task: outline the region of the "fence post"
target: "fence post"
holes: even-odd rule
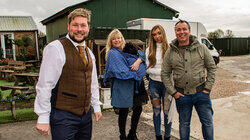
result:
[[[249,54],[250,52],[250,47],[249,42],[250,38],[248,38],[247,41],[247,48]]]
[[[228,54],[225,54],[230,56],[231,52],[230,51],[230,42],[228,38],[227,41],[227,48]]]
[[[230,40],[230,56],[233,56],[234,54],[234,53],[233,50],[234,52],[233,45],[233,39],[232,38],[228,39]]]

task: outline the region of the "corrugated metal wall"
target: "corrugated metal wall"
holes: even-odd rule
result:
[[[47,41],[50,42],[54,40],[59,38],[59,36],[68,32],[67,22],[68,20],[66,15],[65,17],[63,17],[61,18],[56,20],[56,21],[52,23],[48,23],[46,26],[46,31]]]
[[[146,38],[147,39],[149,34],[149,30],[139,30],[131,29],[119,28],[119,29],[123,35],[125,39],[138,39],[142,41],[146,42]],[[90,32],[89,37],[91,39],[107,39],[107,38],[109,34],[114,28],[92,28]]]
[[[227,56],[231,56],[240,55],[249,54],[250,52],[250,38],[220,38],[218,39],[210,39],[210,40],[214,45],[217,50],[222,50],[225,55]]]
[[[139,18],[153,18],[172,19],[175,14],[174,12],[168,9],[166,9],[162,6],[158,4],[152,2],[152,0],[94,0],[89,2],[78,5],[77,5],[71,9],[73,10],[80,7],[82,8],[86,8],[92,11],[92,15],[91,24],[92,27],[109,27],[124,28],[126,27],[126,23],[127,21]],[[67,33],[67,18],[66,16],[56,20],[53,22],[46,25],[47,39],[48,43],[56,39],[61,35]]]
[[[147,42],[148,36],[150,31],[148,30],[142,30],[130,29],[122,28],[118,28],[123,35],[125,39],[138,39],[144,42]],[[87,39],[87,40],[98,39],[107,39],[107,38],[109,34],[114,28],[104,28],[106,27],[100,28],[93,28],[95,27],[91,28],[89,35]],[[63,37],[67,34],[63,34],[59,36],[59,38]]]

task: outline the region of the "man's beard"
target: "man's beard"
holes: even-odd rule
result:
[[[81,43],[88,37],[86,36],[82,39],[80,40],[76,40],[74,36],[69,34],[70,39],[77,43]]]

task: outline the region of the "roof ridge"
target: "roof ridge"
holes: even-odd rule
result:
[[[12,15],[14,16],[10,15],[0,15],[0,17],[13,17],[18,18],[29,17],[33,17],[31,16],[22,16]]]

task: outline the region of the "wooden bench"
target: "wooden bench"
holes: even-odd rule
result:
[[[35,94],[36,92],[36,90],[34,89],[30,89],[20,92],[26,95]]]
[[[9,60],[8,65],[4,66],[1,66],[0,69],[0,79],[4,78],[5,80],[9,81],[13,81],[12,73],[13,74],[18,73],[22,73],[26,70],[25,63],[22,61],[10,61]]]
[[[8,65],[1,65],[0,68],[0,73],[2,71],[9,70],[8,67]],[[0,74],[0,78],[1,80],[3,76],[1,75],[5,72],[1,73]]]
[[[22,94],[29,95],[35,93],[36,93],[35,89],[28,89],[30,88],[26,86],[10,85],[0,85],[1,90],[12,90],[10,94],[13,96],[19,94],[24,93]],[[13,118],[16,119],[15,105],[15,101],[11,101],[11,110]],[[20,90],[22,92],[16,92],[16,90]]]
[[[0,68],[0,70],[8,70],[8,65],[1,65]]]
[[[25,63],[26,62],[20,61],[10,61],[9,60],[8,65],[9,70],[13,70],[17,73],[21,73],[25,71],[26,70]]]
[[[28,64],[24,65],[26,66],[26,72],[32,72],[33,71],[34,72],[36,68],[33,64]]]
[[[28,87],[21,86],[7,85],[0,85],[1,90],[3,91],[4,90],[9,90],[11,89],[14,90],[12,89],[17,90],[27,90],[30,88]]]
[[[32,70],[34,73],[37,68],[40,68],[41,62],[41,60],[28,60],[30,61],[25,61],[26,66],[25,64],[27,72],[31,72]]]
[[[0,70],[0,79],[4,79],[8,81],[10,79],[7,79],[11,77],[11,75],[15,72],[12,70]]]

